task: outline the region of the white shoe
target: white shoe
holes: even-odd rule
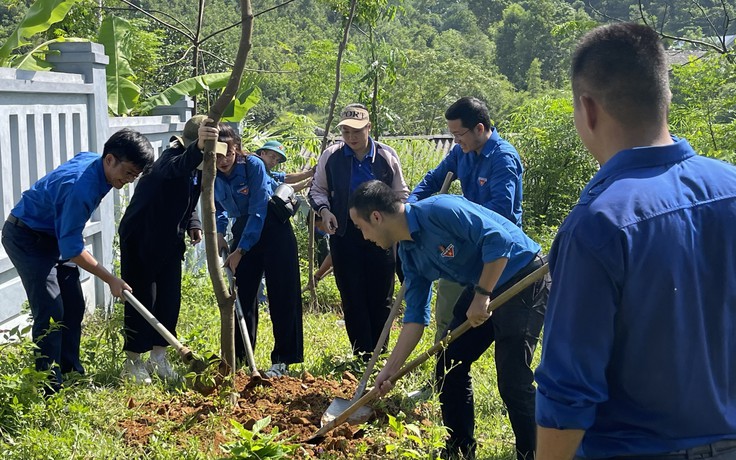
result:
[[[125,359],[124,368],[121,377],[126,380],[140,384],[151,384],[152,382],[151,378],[142,361],[138,358],[133,359],[127,358]]]
[[[173,382],[179,381],[180,377],[171,364],[167,359],[165,354],[156,355],[152,353],[147,363],[147,366],[150,373],[155,373],[161,380]]]
[[[280,377],[288,374],[288,365],[283,363],[276,363],[271,366],[268,370],[264,372],[264,375],[269,378]]]

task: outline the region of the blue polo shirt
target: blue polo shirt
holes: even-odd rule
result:
[[[459,196],[449,195],[437,195],[412,204],[404,205],[412,241],[400,241],[399,250],[404,272],[406,289],[405,296],[407,306],[404,318],[404,323],[421,323],[427,326],[430,321],[431,284],[441,277],[466,286],[476,285],[479,280],[484,264],[504,257],[509,260],[496,286],[502,285],[533,260],[541,247],[507,219],[498,214]]]
[[[105,176],[101,155],[91,152],[81,152],[39,180],[28,190],[23,193],[19,202],[10,212],[34,230],[52,235],[57,237],[61,260],[69,259],[80,255],[84,249],[83,229],[86,223],[103,198],[112,188]]]
[[[268,200],[272,193],[271,181],[273,181],[266,171],[265,164],[258,158],[252,155],[237,156],[236,163],[229,177],[218,171],[216,177],[214,194],[217,211],[217,231],[224,234],[227,228],[228,218],[237,218],[245,215],[247,219],[238,247],[247,251],[251,249],[260,238],[267,211]]]
[[[369,148],[368,152],[362,160],[358,160],[353,150],[345,143],[343,147],[343,154],[346,156],[352,156],[352,166],[350,188],[350,193],[354,192],[362,183],[376,179],[372,170],[372,166],[375,156],[375,143],[369,136]]]
[[[481,205],[505,217],[521,228],[522,222],[522,179],[523,169],[519,154],[511,144],[499,136],[497,130],[493,128],[491,135],[479,153],[464,153],[457,143],[438,166],[427,173],[422,181],[417,185],[408,198],[410,204],[439,192],[448,172],[452,172],[461,184],[463,196],[473,202]]]
[[[550,254],[552,284],[545,320],[541,363],[537,370],[536,418],[540,427],[587,430],[576,455],[589,458],[666,453],[705,444],[724,438],[736,438],[736,207],[736,167],[697,155],[684,139],[671,145],[621,150],[604,165],[583,190],[579,202],[559,230]]]

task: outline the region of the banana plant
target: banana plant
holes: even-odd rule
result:
[[[0,49],[0,67],[12,67],[30,70],[48,70],[51,66],[43,59],[43,55],[48,51],[48,44],[56,42],[67,41],[70,39],[58,38],[45,42],[24,54],[12,55],[13,51],[30,44],[29,38],[37,34],[45,32],[54,24],[60,22],[66,15],[73,5],[81,0],[38,0],[31,6],[18,26],[11,34]]]
[[[141,89],[133,80],[135,77],[134,72],[129,62],[129,57],[131,30],[131,25],[127,20],[113,16],[107,16],[102,22],[98,35],[98,42],[102,44],[109,59],[109,63],[106,67],[106,80],[108,104],[108,110],[116,116],[128,115],[137,107]]]
[[[142,114],[148,114],[154,107],[173,104],[185,96],[194,96],[209,91],[225,88],[231,76],[231,72],[223,72],[197,76],[183,80],[161,92],[143,101],[137,111]],[[231,121],[238,122],[243,119],[249,110],[260,101],[262,95],[259,85],[261,78],[254,75],[246,75],[241,81],[237,93],[223,112],[221,121]]]

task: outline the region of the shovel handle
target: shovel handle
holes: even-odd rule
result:
[[[452,331],[440,341],[409,363],[404,365],[400,370],[389,378],[390,383],[394,384],[405,375],[412,371],[455,340],[472,327],[468,319]],[[546,263],[492,300],[487,309],[488,313],[494,311],[520,292],[533,284],[549,272],[549,267]],[[367,393],[349,407],[342,413],[319,430],[306,443],[319,438],[346,421],[356,410],[375,399],[378,395],[378,388],[374,387]]]
[[[365,390],[368,380],[382,348],[388,336],[392,325],[397,314],[405,293],[405,285],[402,283],[401,287],[392,306],[392,308],[386,321],[370,360],[368,363],[360,382],[351,401],[353,403],[358,400]]]
[[[235,303],[234,307],[239,324],[246,354],[246,358],[251,371],[252,378],[262,378],[262,377],[256,365],[253,351],[242,308],[239,298],[235,289],[234,276],[230,268],[226,266],[225,271],[231,291],[235,296]],[[224,250],[221,253],[221,257],[224,259],[228,258]]]
[[[191,350],[178,341],[174,335],[164,327],[162,323],[147,309],[143,305],[130,291],[123,290],[123,296],[138,312],[171,346],[175,348],[185,362],[186,363],[190,362],[193,358],[193,354]]]

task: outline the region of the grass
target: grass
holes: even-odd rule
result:
[[[177,396],[182,389],[157,382],[151,386],[134,386],[120,381],[119,375],[122,368],[121,305],[116,305],[110,317],[94,316],[87,319],[83,335],[83,361],[87,369],[87,375],[79,378],[57,395],[45,400],[39,397],[29,398],[27,393],[37,391],[37,386],[20,386],[7,384],[23,378],[19,369],[32,368],[31,347],[27,340],[5,346],[0,357],[0,389],[2,400],[13,400],[11,393],[26,395],[12,414],[0,418],[0,451],[5,459],[95,459],[100,458],[131,459],[202,459],[218,458],[213,448],[203,450],[203,446],[212,445],[209,440],[192,438],[187,445],[175,444],[173,434],[179,427],[162,425],[157,427],[156,434],[146,446],[129,445],[124,440],[117,421],[135,416],[135,411],[128,408],[130,398],[139,403],[151,400],[165,401]],[[480,442],[479,458],[513,460],[513,435],[496,388],[492,347],[473,367],[476,407],[477,436]],[[304,314],[305,363],[291,367],[294,372],[307,371],[315,375],[340,375],[349,359],[349,346],[345,329],[337,322],[340,318],[334,311],[308,313]],[[217,351],[219,341],[219,317],[208,279],[202,274],[185,276],[182,310],[178,332],[181,341],[198,352]],[[273,344],[270,317],[262,308],[256,359],[261,369],[270,366],[269,354]],[[424,385],[431,375],[433,359],[400,381],[393,394],[405,394]],[[371,435],[395,447],[402,440],[395,433],[389,438],[390,427],[375,426],[369,429]],[[227,434],[230,430],[228,421],[214,417],[203,423],[211,423],[211,432]],[[436,396],[427,415],[437,425],[442,424]],[[433,331],[428,329],[416,350],[421,351],[430,347]],[[430,458],[430,446],[426,443],[420,448],[414,447],[420,458]],[[385,458],[397,457],[406,450],[396,449]],[[392,330],[391,344],[395,343],[399,329]],[[183,365],[178,364],[179,371],[185,372]],[[172,350],[170,359],[176,359]]]

